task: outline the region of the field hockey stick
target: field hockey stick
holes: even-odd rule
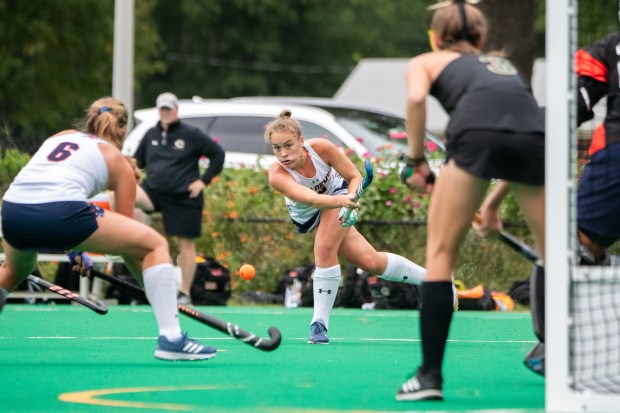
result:
[[[356,192],[353,201],[356,202],[360,199],[373,180],[374,174],[371,163],[367,159],[364,164],[365,168],[366,174]],[[350,216],[353,210],[352,209],[348,209],[343,218],[343,222],[346,222]]]
[[[503,243],[511,248],[521,256],[531,262],[538,267],[542,267],[543,266],[538,254],[535,250],[521,240],[509,233],[502,229],[499,233],[499,238]],[[474,220],[478,223],[482,222],[480,217],[478,214],[476,214]]]
[[[75,293],[60,286],[51,283],[39,277],[30,274],[27,278],[30,283],[35,284],[80,304],[90,309],[99,314],[104,315],[108,313],[108,307],[103,303],[98,300],[91,301]]]
[[[178,304],[178,308],[179,312],[193,319],[222,332],[244,343],[261,350],[266,351],[272,351],[278,348],[281,342],[281,333],[277,328],[271,327],[268,329],[269,339],[262,338],[250,332],[245,331],[238,326],[221,320],[184,305]],[[138,286],[117,278],[93,269],[90,273],[90,275],[101,279],[125,289],[144,294],[144,290]]]

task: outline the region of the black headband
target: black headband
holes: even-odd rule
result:
[[[466,0],[453,0],[455,4],[457,4],[459,8],[460,15],[462,24],[462,29],[460,38],[456,40],[465,40],[473,46],[476,47],[476,37],[468,35],[468,25],[466,12],[465,7]]]

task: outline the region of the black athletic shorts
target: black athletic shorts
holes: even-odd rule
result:
[[[179,193],[162,193],[156,191],[143,182],[141,186],[149,197],[156,211],[162,214],[164,229],[167,235],[191,239],[200,237],[202,226],[202,214],[204,203],[204,197],[202,193],[196,198],[189,198],[189,192]]]
[[[545,139],[543,134],[533,133],[511,133],[498,131],[480,130],[470,130],[449,139],[447,143],[448,159],[454,159],[456,165],[474,176],[484,179],[500,179],[523,184],[538,186],[544,185],[545,179]]]

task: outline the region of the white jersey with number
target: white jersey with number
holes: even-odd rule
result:
[[[304,144],[304,147],[308,154],[315,168],[316,172],[315,176],[308,178],[303,176],[297,172],[282,165],[293,177],[297,183],[311,189],[319,194],[329,195],[344,194],[348,194],[348,184],[340,174],[333,168],[322,160],[309,144]],[[290,216],[293,222],[297,225],[301,232],[308,232],[315,228],[318,223],[318,213],[320,209],[295,201],[285,196],[286,205]]]
[[[108,169],[102,154],[98,148],[98,144],[110,144],[104,140],[82,132],[74,132],[50,138],[46,140],[28,163],[18,174],[3,197],[6,201],[25,204],[36,204],[48,202],[67,201],[84,201],[106,189],[108,182]]]

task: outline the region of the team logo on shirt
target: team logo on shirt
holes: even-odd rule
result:
[[[516,75],[517,71],[515,67],[507,60],[501,57],[497,56],[490,56],[486,55],[479,57],[479,61],[483,63],[487,63],[487,69],[492,72],[496,74],[503,75]]]
[[[181,150],[185,148],[185,141],[181,139],[178,139],[174,141],[174,148],[177,149]]]

